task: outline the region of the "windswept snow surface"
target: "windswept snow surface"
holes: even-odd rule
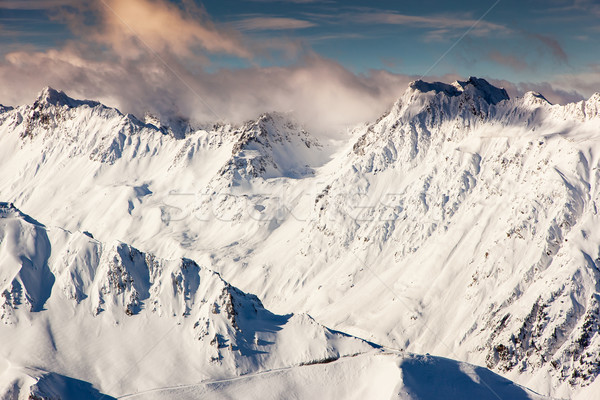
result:
[[[248,398],[270,400],[291,398],[312,399],[324,398],[331,399],[396,399],[400,400],[463,399],[494,400],[500,399],[523,400],[539,400],[546,398],[519,386],[483,368],[443,358],[427,356],[403,355],[387,352],[375,352],[341,359],[330,363],[309,365],[288,369],[275,370],[253,375],[195,385],[167,388],[122,397],[122,399],[141,400],[166,399],[229,399]]]
[[[307,313],[326,326],[393,348],[442,356],[481,365],[545,395],[586,399],[600,395],[597,376],[600,371],[600,237],[598,232],[600,128],[600,93],[573,105],[550,105],[541,94],[532,92],[514,99],[482,79],[472,78],[450,84],[415,81],[381,119],[350,129],[345,141],[318,140],[286,114],[268,113],[239,127],[219,124],[175,130],[150,119],[145,122],[94,102],[73,100],[63,93],[46,88],[34,104],[0,110],[0,196],[41,221],[27,228],[43,240],[42,225],[90,233],[101,243],[124,242],[164,259],[190,258],[247,293],[255,293],[273,313]],[[30,245],[19,245],[14,256],[40,266],[40,274],[49,269],[57,280],[48,298],[48,280],[2,265],[2,276],[14,277],[32,295],[26,306],[45,316],[60,280],[52,269],[46,241],[40,240]],[[92,312],[102,287],[91,275],[82,273],[81,282],[72,284],[70,293],[88,296],[82,303]],[[134,287],[147,312],[153,294]],[[134,300],[108,303],[122,311]],[[4,320],[20,320],[28,317],[7,313]],[[113,315],[110,307],[99,318]],[[77,291],[78,285],[94,291]]]

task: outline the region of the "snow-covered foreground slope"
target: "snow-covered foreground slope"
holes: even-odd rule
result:
[[[0,332],[2,359],[0,377],[2,398],[9,398],[11,394],[26,399],[29,393],[52,397],[52,391],[93,390],[89,382],[104,393],[112,395],[152,389],[158,387],[228,378],[244,374],[334,360],[341,357],[373,351],[375,347],[365,341],[325,328],[307,315],[277,315],[266,310],[256,296],[246,294],[228,284],[217,274],[188,259],[163,260],[119,242],[107,246],[84,233],[72,233],[59,229],[48,229],[7,203],[0,203],[0,319],[3,323]]]
[[[484,398],[538,399],[542,397],[485,369],[443,358],[418,356],[385,350],[364,341],[323,327],[307,315],[275,315],[266,310],[255,296],[246,294],[228,284],[217,274],[199,266],[189,259],[170,261],[162,260],[119,242],[111,246],[100,243],[87,233],[72,233],[57,228],[49,229],[9,204],[0,202],[0,257],[2,290],[0,347],[3,356],[0,365],[0,394],[3,399],[93,399],[130,398],[139,399],[228,398],[283,399],[292,394],[297,398],[381,398],[416,399],[477,397]]]
[[[194,385],[161,389],[124,397],[122,399],[141,400],[166,399],[239,399],[243,398],[260,399],[286,399],[291,397],[303,399],[396,399],[400,400],[463,399],[493,400],[502,399],[520,400],[545,398],[529,390],[521,387],[483,368],[443,358],[427,356],[405,355],[389,352],[376,352],[341,359],[330,363],[310,365],[287,369],[276,370],[248,376]]]
[[[220,125],[191,130],[182,138],[157,124],[147,124],[96,103],[75,101],[48,88],[33,105],[1,110],[0,120],[0,195],[48,226],[59,226],[72,231],[89,231],[103,242],[123,241],[164,258],[188,257],[208,267],[245,291],[255,293],[275,312],[307,312],[326,325],[390,347],[440,355],[485,366],[541,393],[585,399],[600,393],[596,378],[600,370],[599,300],[600,244],[598,233],[600,125],[600,95],[566,106],[550,105],[540,94],[528,93],[523,98],[509,99],[505,91],[476,78],[452,84],[414,82],[392,108],[377,121],[353,129],[344,142],[319,141],[282,114],[265,115],[240,127]]]

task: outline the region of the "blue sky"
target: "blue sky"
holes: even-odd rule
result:
[[[531,88],[544,88],[546,96],[560,102],[583,98],[600,89],[600,2],[596,0],[488,0],[452,2],[445,1],[339,0],[206,0],[107,0],[94,2],[70,0],[4,0],[0,5],[0,33],[2,37],[0,81],[13,80],[28,68],[39,76],[22,95],[30,95],[34,84],[51,83],[101,97],[108,95],[98,76],[90,77],[92,64],[115,82],[118,66],[124,74],[128,68],[151,64],[177,75],[181,84],[219,92],[219,88],[203,79],[209,73],[238,78],[252,73],[273,74],[273,68],[286,68],[292,74],[305,67],[321,79],[328,74],[341,82],[352,81],[351,87],[366,86],[369,92],[385,93],[381,79],[405,84],[401,77],[431,79],[476,76],[489,78],[504,84],[516,94]],[[0,95],[19,100],[18,89],[9,85]],[[48,72],[42,69],[43,63],[70,71],[62,76],[56,71]],[[67,80],[74,75],[81,76],[79,81]]]
[[[498,1],[466,1],[456,2],[424,0],[420,1],[355,1],[343,1],[295,3],[286,1],[272,2],[251,1],[233,2],[205,2],[206,9],[220,21],[234,21],[247,15],[282,16],[307,22],[307,28],[283,31],[279,33],[304,40],[318,53],[335,59],[357,72],[372,68],[382,68],[410,74],[424,74],[473,24],[474,27],[439,64],[432,72],[439,74],[455,72],[465,75],[492,75],[500,78],[521,80],[544,79],[561,72],[571,72],[590,63],[598,62],[600,32],[599,15],[592,12],[593,4],[576,6],[570,2],[502,0]],[[274,33],[263,31],[263,36]],[[485,14],[483,21],[475,22]]]
[[[393,72],[420,75],[428,71],[445,52],[473,25],[473,29],[429,72],[439,75],[454,73],[465,75],[484,75],[516,81],[547,80],[560,73],[574,73],[600,61],[600,1],[526,1],[502,0],[449,2],[428,0],[414,1],[371,1],[349,0],[343,1],[221,0],[200,2],[214,22],[233,25],[249,37],[257,39],[284,38],[297,41],[321,55],[336,60],[356,73],[371,69],[385,69]],[[21,46],[31,46],[40,49],[58,47],[75,36],[64,22],[56,18],[52,0],[42,1],[13,1],[12,9],[1,9],[0,20],[4,37],[2,51],[7,52]],[[212,67],[244,67],[258,62],[262,65],[285,64],[295,60],[273,51],[250,61],[214,55]],[[173,2],[183,7],[183,2]]]

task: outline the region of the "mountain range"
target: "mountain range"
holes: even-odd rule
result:
[[[431,399],[436,398],[591,398],[600,395],[600,294],[599,173],[600,93],[578,103],[552,105],[538,92],[511,99],[505,90],[473,77],[452,83],[414,81],[381,118],[330,137],[310,133],[290,114],[270,112],[245,123],[200,124],[175,118],[164,123],[149,114],[143,120],[93,101],[74,100],[64,93],[47,87],[30,106],[0,107],[0,233],[0,347],[4,361],[0,368],[0,390],[6,398],[189,398],[286,397]]]

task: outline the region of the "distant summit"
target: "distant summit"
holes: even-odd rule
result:
[[[422,80],[413,81],[409,84],[409,88],[425,93],[432,91],[438,93],[442,92],[449,96],[459,96],[466,93],[474,97],[480,97],[488,103],[494,105],[504,100],[511,99],[505,89],[496,87],[492,85],[484,79],[474,77],[470,77],[467,81],[456,81],[451,84],[436,82],[429,83]]]
[[[34,108],[46,105],[76,107],[86,105],[94,107],[102,104],[96,101],[86,100],[76,100],[70,97],[62,91],[54,89],[48,85],[40,92],[34,104]]]

